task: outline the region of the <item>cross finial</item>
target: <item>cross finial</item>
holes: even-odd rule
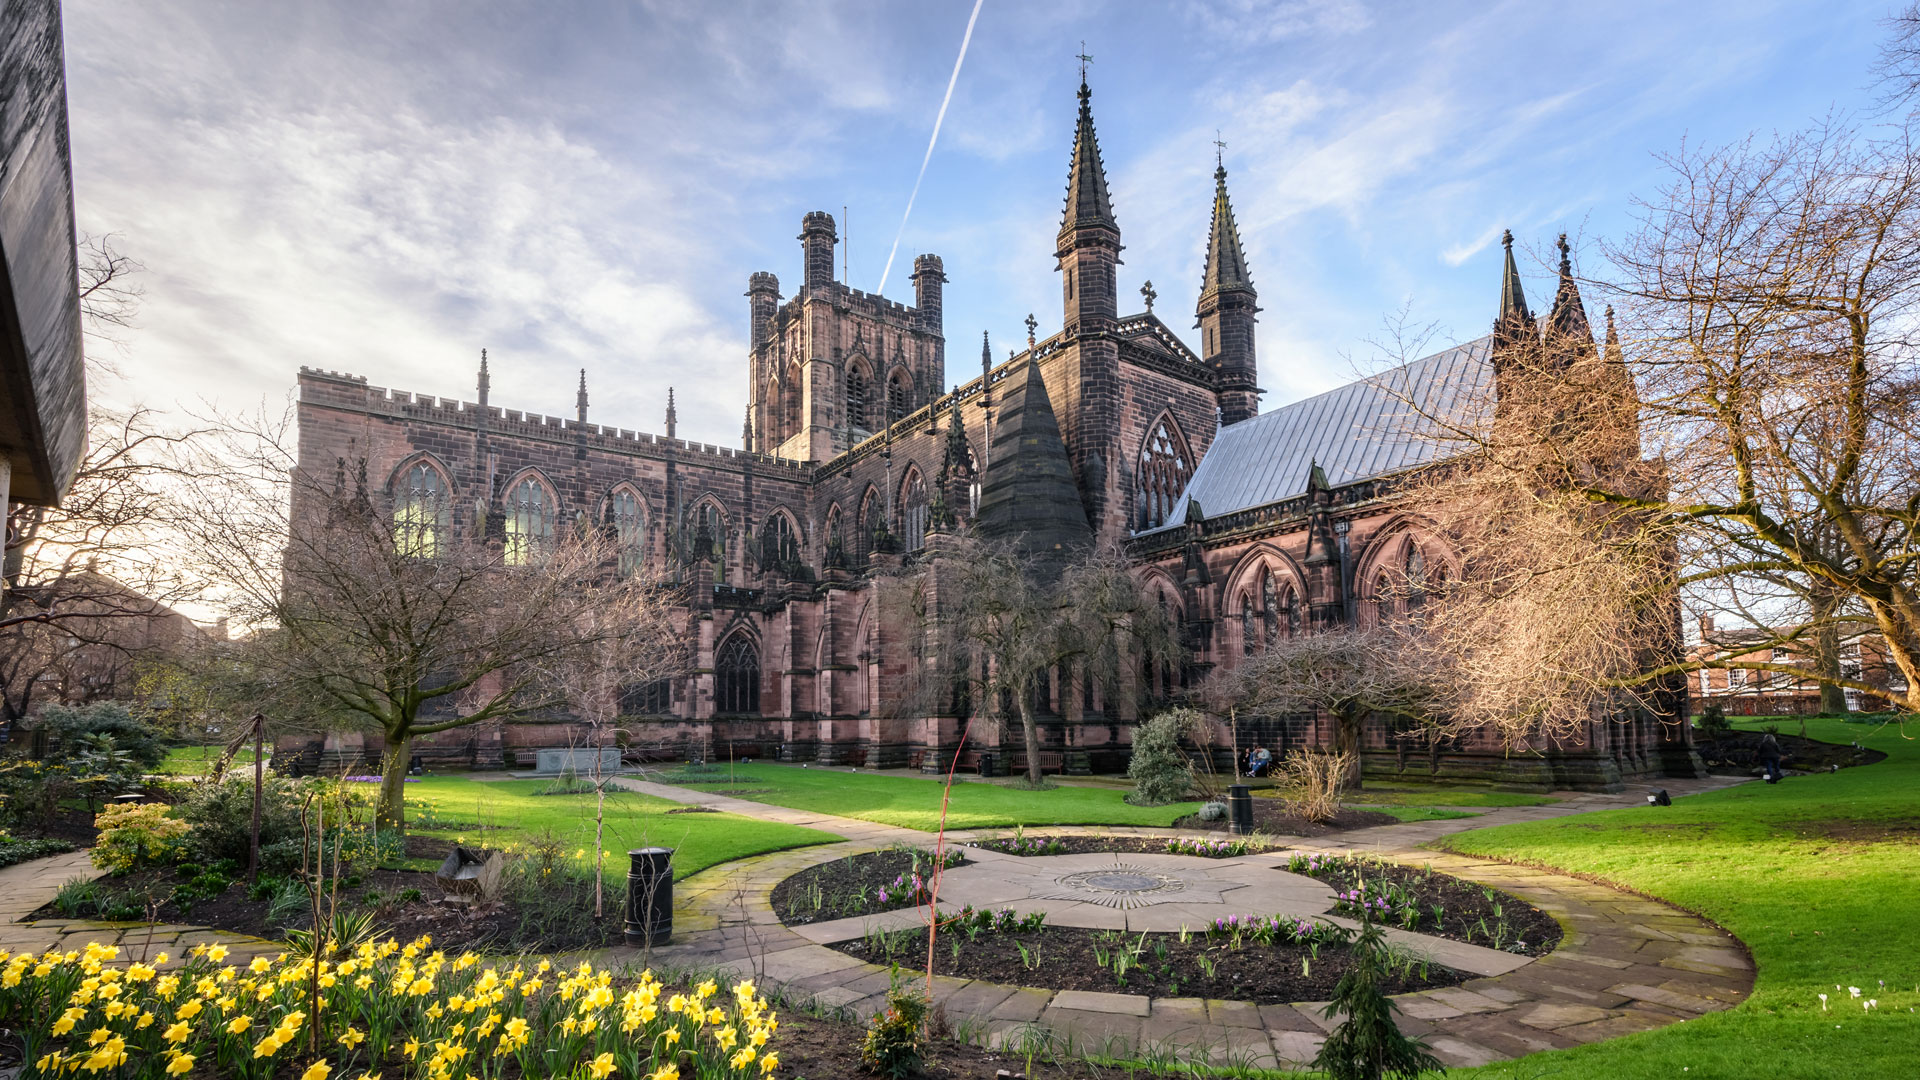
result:
[[[1150,280],[1147,280],[1143,285],[1140,291],[1145,301],[1147,310],[1150,314],[1153,309],[1153,303],[1157,297],[1157,293],[1154,289]]]
[[[1086,85],[1087,65],[1095,59],[1086,52],[1085,41],[1081,40],[1081,52],[1075,56],[1079,63],[1079,69],[1082,85]]]
[[[1216,148],[1216,163],[1218,167],[1224,168],[1224,149],[1228,146],[1220,137],[1220,130],[1216,128],[1216,139],[1212,141]]]
[[[1027,331],[1029,349],[1034,348],[1035,342],[1035,336],[1037,328],[1037,321],[1031,312],[1025,319],[1025,324]]]

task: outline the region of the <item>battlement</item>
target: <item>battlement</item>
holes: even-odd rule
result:
[[[689,455],[790,473],[806,473],[811,469],[806,463],[649,433],[457,400],[370,385],[365,377],[303,366],[299,373],[299,400],[301,404],[416,422],[440,423],[471,429],[477,425],[495,433],[573,444],[617,453],[659,455],[670,452],[679,457]]]

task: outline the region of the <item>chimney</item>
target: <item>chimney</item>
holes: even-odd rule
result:
[[[1701,614],[1698,618],[1698,622],[1701,639],[1703,643],[1708,642],[1713,636],[1715,629],[1714,620],[1712,614]]]

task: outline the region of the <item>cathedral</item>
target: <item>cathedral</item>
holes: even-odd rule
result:
[[[1467,406],[1493,379],[1503,341],[1541,332],[1527,307],[1508,242],[1495,333],[1303,401],[1262,413],[1256,356],[1257,296],[1234,219],[1224,166],[1216,170],[1194,351],[1156,314],[1148,287],[1141,312],[1121,313],[1121,245],[1083,77],[1061,224],[1055,239],[1061,317],[1050,335],[1029,315],[1025,339],[1002,360],[982,335],[979,372],[949,390],[941,258],[927,253],[914,259],[912,305],[856,290],[835,279],[836,221],[818,210],[801,219],[801,272],[790,296],[772,271],[748,276],[747,408],[738,449],[680,440],[670,390],[658,434],[590,422],[584,372],[571,419],[492,404],[484,353],[474,402],[386,390],[359,376],[306,368],[299,373],[299,464],[317,476],[354,461],[395,514],[440,532],[428,542],[499,543],[507,563],[524,560],[560,528],[591,521],[619,538],[622,566],[681,586],[693,656],[687,675],[631,691],[625,708],[651,744],[685,754],[935,770],[958,754],[963,769],[1004,745],[1003,763],[1018,765],[1025,743],[979,724],[961,745],[965,716],[925,714],[902,689],[916,630],[884,619],[874,580],[920,561],[947,521],[1039,551],[1099,542],[1122,545],[1180,629],[1191,655],[1181,671],[1143,672],[1118,692],[1055,678],[1040,705],[1044,769],[1074,773],[1123,771],[1141,711],[1276,639],[1391,617],[1387,574],[1413,580],[1449,556],[1392,497],[1391,477],[1432,459],[1436,446],[1405,421],[1407,400],[1439,410]],[[1514,751],[1488,739],[1433,739],[1378,727],[1364,741],[1367,776],[1494,781],[1536,788],[1617,789],[1623,782],[1697,770],[1683,721],[1644,714],[1593,723],[1580,739]],[[526,721],[460,727],[422,741],[421,753],[483,768],[569,741],[555,723]],[[1238,738],[1276,751],[1331,744],[1331,721],[1307,715],[1243,725]],[[1566,260],[1547,327],[1596,343]]]

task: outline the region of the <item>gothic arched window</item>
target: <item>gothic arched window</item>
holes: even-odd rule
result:
[[[797,539],[790,519],[783,513],[775,513],[768,520],[762,532],[762,568],[784,570],[800,562]]]
[[[608,505],[608,523],[611,527],[618,552],[618,568],[620,574],[629,576],[638,573],[643,567],[646,548],[645,513],[641,499],[630,489],[623,488],[613,492]]]
[[[1136,472],[1136,532],[1164,526],[1177,500],[1191,477],[1192,463],[1184,440],[1171,418],[1163,415],[1143,443]]]
[[[1406,604],[1409,610],[1416,609],[1422,605],[1427,594],[1427,576],[1426,559],[1418,543],[1410,539],[1403,566]]]
[[[916,468],[910,470],[902,488],[901,498],[903,534],[906,551],[920,551],[925,545],[925,538],[929,520],[929,500],[927,488],[921,473]]]
[[[1265,640],[1268,645],[1279,639],[1281,623],[1281,600],[1276,576],[1270,568],[1262,576],[1262,606]]]
[[[869,488],[862,504],[859,520],[859,542],[858,549],[862,557],[874,551],[878,536],[883,532],[885,527],[881,497],[878,491]]]
[[[726,525],[724,515],[714,503],[709,501],[700,503],[695,510],[692,525],[693,557],[710,560],[724,564],[725,556]],[[698,547],[703,536],[707,543],[704,548]]]
[[[533,477],[529,476],[520,481],[508,494],[506,509],[504,557],[507,565],[529,565],[553,539],[555,507],[546,487]]]
[[[967,450],[969,518],[977,516],[979,510],[983,479],[982,471],[978,465],[970,445]]]
[[[830,507],[827,517],[823,537],[826,565],[833,567],[845,567],[846,552],[842,526],[842,511],[837,503]]]
[[[760,664],[757,649],[751,639],[740,633],[725,642],[715,658],[715,713],[720,714],[758,714],[760,710]]]
[[[400,551],[410,557],[431,558],[439,554],[451,523],[450,503],[444,477],[435,467],[420,461],[407,470],[396,493],[394,509],[395,539]]]
[[[872,390],[870,377],[863,366],[856,364],[849,367],[846,380],[847,416],[849,425],[863,429],[870,428],[870,401]]]
[[[1294,587],[1290,583],[1284,591],[1281,602],[1282,622],[1286,632],[1289,637],[1296,635],[1300,629],[1301,614]]]
[[[1240,600],[1240,628],[1244,655],[1251,656],[1257,652],[1259,642],[1256,634],[1254,620],[1255,608],[1253,596],[1249,593],[1243,593]]]
[[[887,421],[890,425],[902,419],[911,411],[912,393],[911,380],[905,371],[896,369],[889,380],[887,390]]]

